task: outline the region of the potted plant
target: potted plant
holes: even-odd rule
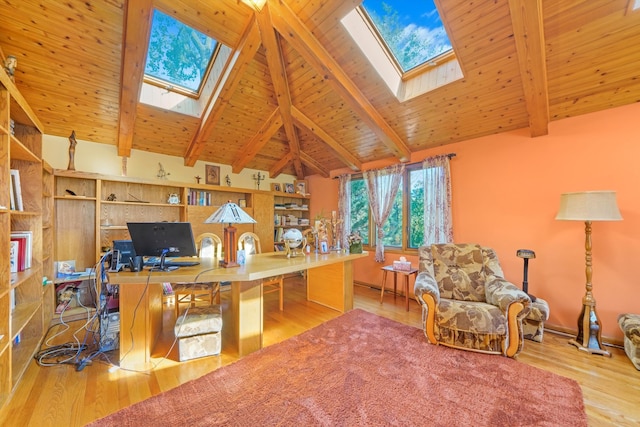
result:
[[[363,250],[362,245],[362,237],[359,233],[358,231],[353,231],[347,236],[347,240],[349,245],[349,252],[352,253],[362,253]]]

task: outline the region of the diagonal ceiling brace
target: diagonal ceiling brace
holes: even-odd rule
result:
[[[240,155],[232,165],[232,173],[240,173],[244,168],[258,153],[283,124],[280,108],[276,108],[250,141],[244,145],[240,151]]]
[[[406,143],[402,140],[339,65],[305,25],[291,10],[284,2],[269,2],[272,22],[278,33],[294,47],[317,72],[324,76],[328,76],[327,81],[333,88],[357,113],[361,118],[400,161],[405,162],[410,160],[411,152]]]
[[[186,149],[184,156],[185,166],[193,166],[198,158],[229,102],[249,64],[260,46],[260,33],[252,18],[248,23],[242,38],[240,42],[225,65],[225,69],[220,80],[214,89],[208,104],[202,117],[199,128]]]
[[[300,158],[300,146],[297,131],[295,128],[291,114],[291,99],[289,87],[280,44],[276,33],[271,22],[268,2],[258,14],[257,12],[257,20],[261,35],[263,45],[266,50],[266,57],[271,78],[274,88],[288,142],[292,160],[297,177],[301,179],[305,178]]]

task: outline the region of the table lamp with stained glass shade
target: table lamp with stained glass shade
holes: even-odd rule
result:
[[[617,221],[622,220],[616,201],[616,193],[612,191],[590,191],[586,192],[565,193],[561,195],[560,207],[556,217],[557,220],[565,220],[584,221],[585,225],[586,293],[582,300],[583,306],[578,321],[578,333],[576,338],[568,342],[574,345],[580,350],[593,354],[610,356],[609,352],[604,349],[601,340],[601,326],[595,310],[596,305],[592,290],[592,260],[591,225],[592,221]]]
[[[228,224],[224,229],[223,246],[224,254],[224,258],[219,264],[226,268],[239,266],[236,259],[237,255],[236,229],[232,224],[238,224],[257,223],[254,219],[240,208],[236,203],[230,201],[223,205],[214,213],[203,222],[208,223],[217,223]]]

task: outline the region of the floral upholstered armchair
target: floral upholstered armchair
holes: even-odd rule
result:
[[[475,244],[437,244],[429,246],[424,246],[419,249],[419,272],[415,282],[414,294],[422,308],[423,326],[428,342],[459,348],[514,357],[522,350],[524,339],[521,320],[528,314],[531,301],[528,295],[514,285],[504,279],[496,254],[492,249]]]

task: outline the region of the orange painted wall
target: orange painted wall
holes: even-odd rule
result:
[[[623,222],[593,222],[593,291],[605,337],[621,340],[622,335],[617,324],[617,315],[626,312],[640,313],[640,287],[635,269],[640,250],[640,134],[637,121],[640,115],[640,103],[605,111],[552,122],[547,136],[531,138],[527,129],[484,137],[413,154],[412,161],[418,161],[430,155],[452,152],[458,154],[451,162],[453,194],[454,235],[457,242],[476,242],[492,247],[497,251],[507,279],[521,287],[524,262],[515,256],[517,248],[534,249],[537,258],[529,262],[529,292],[550,302],[551,312],[548,324],[575,330],[585,288],[584,222],[555,221],[561,192],[603,190],[616,191]],[[310,207],[312,215],[322,210],[329,212],[337,207],[337,180],[314,177],[309,178],[313,200]],[[379,284],[381,279],[380,264],[375,263],[371,253],[369,258],[357,261],[355,268],[355,281]],[[387,252],[385,265],[402,255]],[[417,257],[406,255],[412,262],[417,263]],[[365,169],[380,165],[365,165]]]

